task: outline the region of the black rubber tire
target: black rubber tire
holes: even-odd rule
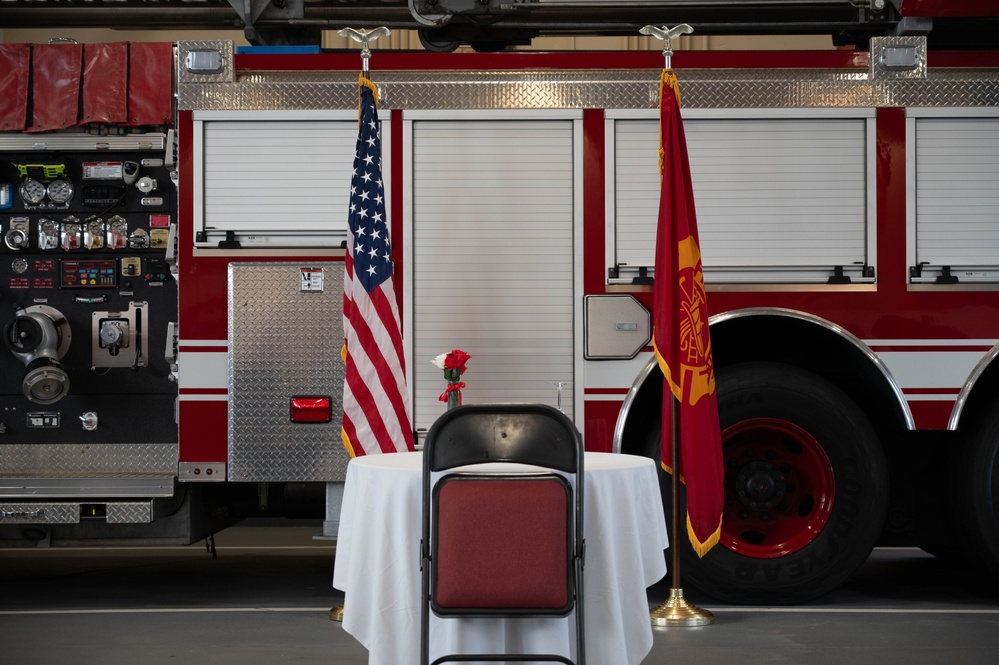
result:
[[[961,544],[967,544],[973,563],[977,564],[995,580],[999,580],[999,404],[990,409],[964,442],[958,461],[955,487],[957,491],[957,513],[964,538]]]
[[[456,41],[450,41],[435,34],[437,31],[426,29],[418,29],[418,36],[422,46],[429,52],[440,53],[450,53],[455,51],[461,44]]]
[[[821,447],[829,461],[835,482],[835,496],[826,523],[812,540],[795,551],[772,558],[758,558],[737,553],[720,542],[702,558],[698,558],[689,544],[685,530],[681,532],[681,587],[692,587],[722,602],[738,604],[790,605],[816,599],[843,583],[869,556],[882,530],[888,506],[888,469],[877,434],[860,408],[836,386],[821,377],[795,367],[773,363],[745,363],[719,369],[716,377],[721,431],[748,420],[763,418],[790,423],[808,433]],[[660,470],[660,482],[668,522],[671,514],[671,476]],[[648,440],[651,451],[657,446],[659,426]],[[685,514],[685,493],[681,485],[681,515]],[[732,470],[727,468],[726,485],[731,485]],[[727,467],[735,460],[726,459]]]

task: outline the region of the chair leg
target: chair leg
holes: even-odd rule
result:
[[[420,661],[421,665],[428,665],[429,659],[429,599],[428,594],[430,577],[429,574],[429,560],[421,554],[421,575],[422,579],[421,588],[421,645]]]

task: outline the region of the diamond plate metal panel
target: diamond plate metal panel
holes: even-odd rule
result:
[[[0,505],[0,524],[74,524],[80,522],[80,505],[76,503],[9,503]],[[152,501],[146,502],[128,502],[106,503],[106,522],[110,524],[135,524],[152,522]]]
[[[879,49],[916,44],[921,62],[915,71],[882,71],[877,49],[872,55],[872,71],[796,69],[676,69],[682,90],[684,108],[778,108],[916,106],[968,106],[995,105],[999,96],[999,81],[993,69],[927,71],[924,38],[902,37],[874,40]],[[495,71],[377,71],[372,76],[379,88],[381,108],[406,110],[595,108],[604,109],[632,109],[657,108],[660,70],[638,69],[634,70]],[[216,80],[187,76],[179,87],[179,108],[197,110],[356,109],[356,72],[278,72],[252,72],[235,79]]]
[[[177,53],[177,78],[178,84],[191,83],[216,83],[236,80],[233,64],[234,46],[232,40],[206,40],[204,41],[184,41],[178,42]],[[224,67],[221,72],[209,74],[189,72],[185,66],[187,56],[193,51],[203,51],[216,51],[220,53]]]
[[[6,503],[0,505],[0,525],[7,524],[74,524],[79,522],[79,505],[63,503]]]
[[[999,71],[980,69],[951,70],[942,75],[931,71],[926,80],[900,80],[891,85],[879,86],[878,98],[881,106],[930,107],[992,107],[999,106]]]
[[[106,503],[106,522],[110,524],[131,524],[152,523],[153,504],[150,500],[149,502],[132,502]]]
[[[0,475],[7,477],[38,475],[40,468],[48,476],[55,477],[64,476],[100,478],[111,475],[146,474],[173,476],[177,473],[178,443],[147,444],[143,443],[121,443],[117,444],[58,444],[30,445],[12,444],[0,446]]]
[[[900,36],[898,37],[875,37],[871,39],[870,48],[870,72],[873,79],[914,79],[925,78],[927,74],[927,41],[925,37],[917,36]],[[894,70],[885,65],[887,51],[897,48],[914,49],[916,56],[916,68],[909,70]]]
[[[342,322],[343,264],[338,262],[312,263],[232,263],[229,269],[229,479],[237,481],[343,481],[349,457],[340,439],[344,367],[340,355],[343,339]],[[295,396],[330,396],[333,418],[331,423],[290,423],[290,399]],[[323,292],[300,292],[301,268],[323,269]]]
[[[612,70],[596,74],[588,71],[534,72],[380,72],[378,78],[381,108],[410,110],[477,109],[654,108],[658,107],[659,70]],[[766,108],[851,106],[871,106],[874,87],[866,74],[834,70],[755,70],[724,71],[691,69],[678,72],[685,108]],[[356,80],[334,73],[312,73],[309,81],[291,80],[291,73],[281,72],[272,78],[256,73],[249,81],[211,86],[188,86],[182,90],[181,107],[201,110],[350,109],[356,105]]]
[[[729,108],[733,109],[750,108],[814,108],[837,107],[869,107],[873,104],[872,89],[865,77],[833,70],[816,70],[794,78],[770,76],[766,73],[736,80],[691,74],[678,73],[682,96],[683,108]],[[648,106],[655,109],[658,105],[657,98]]]
[[[200,110],[315,110],[356,108],[357,99],[356,74],[350,83],[333,80],[321,83],[283,82],[253,82],[227,83],[212,85],[192,85],[180,87],[180,108]]]

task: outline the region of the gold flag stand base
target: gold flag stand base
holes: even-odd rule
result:
[[[343,618],[344,607],[341,604],[332,608],[329,612],[329,620],[334,621],[342,622]]]
[[[650,618],[653,626],[693,627],[697,626],[710,625],[714,623],[714,615],[708,610],[700,608],[688,603],[683,596],[682,588],[670,588],[670,599],[650,611]]]

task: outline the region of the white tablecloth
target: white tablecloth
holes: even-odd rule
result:
[[[422,452],[368,456],[354,459],[348,465],[334,564],[333,586],[345,592],[343,628],[368,649],[370,665],[406,665],[419,662],[420,636],[420,543],[422,524]],[[587,662],[591,665],[638,665],[650,650],[653,642],[646,588],[666,575],[664,552],[668,542],[654,461],[642,457],[604,453],[585,453],[584,522],[586,553],[584,573],[585,641]],[[517,623],[485,619],[440,620],[431,615],[431,660],[445,651],[501,651],[505,649],[574,654],[575,626],[573,618],[546,618]]]

